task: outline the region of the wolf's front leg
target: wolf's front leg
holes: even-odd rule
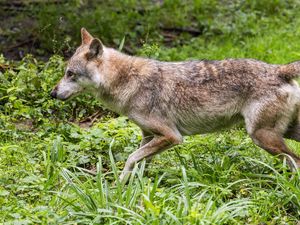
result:
[[[182,137],[177,134],[173,133],[169,133],[168,135],[162,136],[154,136],[153,139],[146,144],[142,146],[137,150],[130,155],[127,160],[125,164],[125,166],[119,178],[122,182],[126,182],[135,164],[145,158],[150,158],[156,154],[173,146],[182,142]]]
[[[142,139],[140,143],[140,147],[139,145],[140,148],[150,142],[154,137],[154,135],[149,132],[142,130]]]

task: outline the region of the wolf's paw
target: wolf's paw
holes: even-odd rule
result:
[[[300,160],[296,159],[294,159],[290,157],[290,158],[287,159],[287,163],[290,169],[295,172],[300,171]]]
[[[127,172],[122,171],[121,175],[119,177],[119,182],[123,184],[127,184],[129,180],[131,173],[130,171],[125,171]]]

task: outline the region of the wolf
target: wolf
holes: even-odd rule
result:
[[[151,59],[126,55],[114,49],[104,46],[98,38],[94,38],[86,29],[82,28],[81,33],[82,42],[68,62],[64,75],[51,92],[52,97],[62,100],[66,100],[85,92],[92,94],[106,106],[113,111],[126,116],[141,128],[142,134],[142,140],[139,148],[128,157],[120,177],[121,180],[126,180],[135,164],[143,159],[150,159],[155,155],[173,146],[183,142],[183,136],[207,133],[219,131],[240,122],[245,124],[246,130],[256,145],[274,155],[287,158],[287,162],[295,168],[300,167],[300,157],[291,151],[284,142],[284,138],[300,141],[300,90],[297,84],[293,79],[300,75],[300,61],[282,65],[270,64],[254,59],[197,60],[178,62],[164,62]]]

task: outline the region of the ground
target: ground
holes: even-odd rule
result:
[[[20,57],[22,61],[10,61],[11,57],[4,51],[6,57],[0,56],[0,223],[9,224],[211,224],[297,224],[300,219],[300,171],[290,171],[286,164],[253,144],[243,127],[235,127],[231,130],[209,134],[185,137],[184,143],[159,155],[148,165],[143,162],[136,166],[128,185],[120,184],[117,178],[128,155],[137,148],[141,139],[141,134],[138,128],[125,117],[119,116],[102,107],[100,103],[89,96],[81,96],[68,102],[63,102],[49,98],[49,94],[52,87],[63,74],[66,55],[43,50],[49,55],[45,58],[38,55]],[[195,59],[252,58],[274,63],[286,63],[300,59],[300,21],[292,9],[286,11],[282,9],[285,2],[279,1],[273,5],[280,8],[264,7],[271,14],[275,12],[285,12],[284,16],[277,14],[273,17],[254,13],[256,5],[249,14],[239,13],[239,19],[228,27],[217,28],[225,34],[220,34],[208,25],[210,34],[185,34],[174,43],[164,42],[154,37],[133,49],[133,39],[125,38],[124,46],[131,46],[125,52],[133,50],[135,54],[168,61]],[[288,140],[288,144],[296,153],[300,155],[300,143]],[[180,15],[174,7],[174,21]],[[108,43],[117,48],[119,41]],[[245,16],[248,22],[242,22]]]

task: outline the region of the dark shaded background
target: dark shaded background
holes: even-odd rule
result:
[[[125,36],[126,41],[124,51],[133,55],[139,47],[146,43],[156,43],[167,46],[179,46],[189,42],[194,37],[201,36],[208,39],[216,35],[227,37],[235,33],[239,33],[234,37],[238,43],[247,37],[255,35],[272,21],[272,23],[282,20],[290,22],[294,19],[299,5],[299,1],[293,0],[281,0],[275,1],[263,0],[259,1],[253,0],[221,0],[217,1],[205,0],[186,0],[182,1],[158,0],[142,1],[134,0],[99,1],[83,0],[14,0],[8,1],[0,0],[0,50],[6,58],[19,60],[29,53],[41,59],[48,59],[51,54],[59,54],[68,57],[79,43],[80,39],[80,28],[85,27],[92,33],[101,38],[105,44],[116,47],[120,45],[121,41]]]

